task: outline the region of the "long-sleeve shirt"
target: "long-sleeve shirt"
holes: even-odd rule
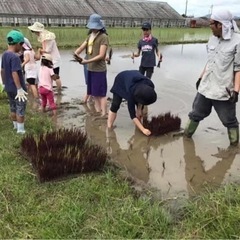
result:
[[[234,78],[235,72],[240,71],[240,34],[233,32],[232,36],[230,40],[226,40],[212,36],[209,40],[207,46],[208,58],[204,73],[199,87],[198,92],[203,95],[207,98],[215,100],[228,100],[229,96],[226,90],[226,87],[233,91],[234,85]]]

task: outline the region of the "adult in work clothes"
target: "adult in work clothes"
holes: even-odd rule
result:
[[[209,24],[213,34],[210,38],[207,45],[208,55],[207,63],[197,83],[198,92],[193,103],[192,111],[189,114],[189,121],[185,129],[185,134],[187,137],[191,137],[197,129],[199,122],[205,118],[210,114],[213,106],[223,124],[227,128],[230,145],[238,145],[239,139],[239,125],[236,116],[236,103],[238,100],[238,95],[240,88],[240,34],[235,31],[239,31],[231,13],[227,10],[222,10],[220,11],[215,11],[211,16]]]

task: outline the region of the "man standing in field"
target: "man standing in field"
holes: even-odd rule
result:
[[[207,45],[208,57],[207,63],[196,85],[198,92],[193,103],[193,108],[189,115],[189,121],[185,129],[185,136],[190,137],[193,135],[198,126],[199,122],[205,118],[210,114],[213,106],[221,121],[228,131],[228,136],[230,141],[230,145],[237,146],[239,141],[239,124],[236,115],[236,105],[240,88],[240,37],[239,30],[229,10],[215,11],[211,16],[209,25],[212,31],[213,35],[209,40]]]
[[[143,38],[139,40],[138,45],[138,51],[137,53],[133,53],[132,58],[133,60],[135,56],[136,57],[139,57],[142,52],[142,56],[140,65],[139,70],[141,74],[146,75],[150,80],[154,71],[154,67],[156,66],[156,59],[155,52],[158,58],[158,67],[160,67],[160,63],[162,60],[162,56],[158,48],[158,39],[152,36],[151,31],[151,24],[147,22],[144,22],[142,26],[143,36]]]

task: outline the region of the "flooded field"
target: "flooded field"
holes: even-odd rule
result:
[[[83,72],[83,66],[71,61],[73,50],[61,51],[62,60],[61,71],[62,82],[65,87],[62,96],[55,97],[60,108],[56,124],[60,127],[78,127],[83,129],[94,142],[103,146],[108,152],[111,158],[115,162],[132,178],[141,186],[147,186],[157,189],[163,198],[169,198],[181,196],[187,197],[201,191],[206,183],[212,186],[218,186],[226,183],[239,181],[240,157],[239,149],[230,149],[226,128],[222,125],[214,110],[209,117],[202,121],[192,140],[170,134],[159,137],[146,137],[136,129],[129,116],[126,103],[122,103],[116,122],[116,129],[109,131],[106,127],[106,120],[101,120],[94,116],[94,110],[92,104],[84,105],[79,104],[85,93],[86,89]],[[181,128],[185,126],[192,103],[196,93],[195,84],[206,62],[206,44],[188,44],[186,45],[171,45],[161,46],[163,61],[160,68],[156,68],[152,80],[155,85],[158,96],[157,102],[148,107],[148,117],[169,112],[178,115],[182,121]],[[112,63],[108,67],[108,97],[113,97],[109,91],[113,83],[114,77],[120,72],[124,70],[138,69],[140,58],[135,58],[134,63],[129,55],[135,48],[114,48]],[[240,120],[239,103],[237,109],[237,115]]]

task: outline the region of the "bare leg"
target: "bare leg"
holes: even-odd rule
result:
[[[113,124],[117,116],[117,113],[115,113],[110,110],[109,109],[108,115],[107,126],[108,128],[112,128],[113,126]]]
[[[101,104],[100,97],[96,97],[94,96],[95,109],[97,113],[98,111],[100,114],[101,110]]]
[[[100,105],[102,113],[102,116],[105,116],[107,113],[107,97],[101,97],[100,100]]]
[[[56,79],[56,84],[58,93],[61,94],[62,86],[62,84],[60,79]]]
[[[38,91],[36,85],[30,85],[31,91],[33,95],[34,99],[38,99],[39,97]]]

